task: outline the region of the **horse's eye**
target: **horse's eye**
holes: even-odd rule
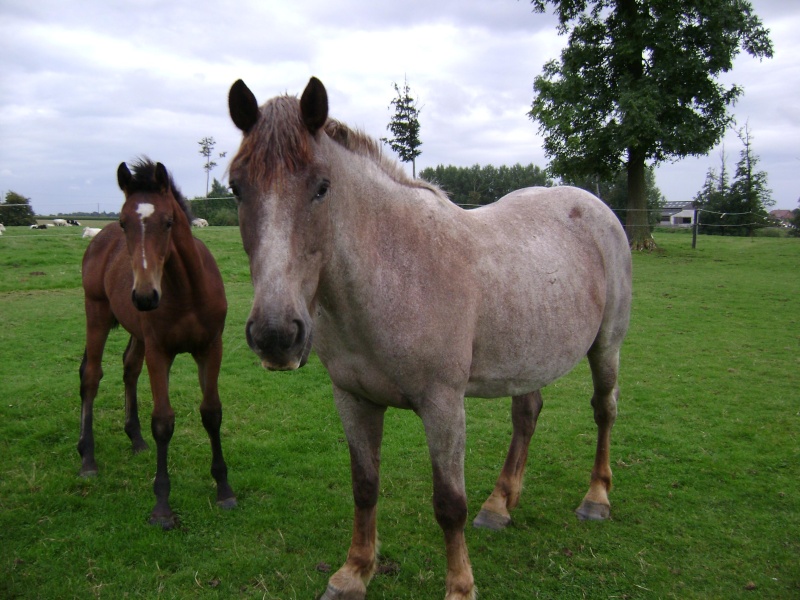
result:
[[[323,180],[320,184],[318,188],[314,197],[314,200],[322,200],[329,190],[330,186],[330,182],[327,180]]]
[[[121,219],[119,222],[120,227],[124,232],[125,228],[125,224]]]
[[[240,192],[238,186],[233,182],[231,182],[229,186],[231,191],[238,201],[239,198],[240,200]]]
[[[169,229],[171,228],[173,224],[173,220],[172,219],[168,219],[165,224],[166,228]]]

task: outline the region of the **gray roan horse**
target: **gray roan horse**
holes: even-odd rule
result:
[[[507,459],[494,489],[475,520],[475,525],[499,529],[510,523],[509,509],[518,503],[529,443],[542,405],[539,389],[567,373],[586,355],[593,375],[594,393],[591,401],[599,434],[590,487],[576,514],[583,520],[609,517],[610,433],[616,414],[619,351],[628,326],[631,297],[631,258],[625,234],[613,212],[589,193],[569,187],[517,190],[488,207],[466,211],[452,204],[436,186],[406,177],[397,163],[383,156],[377,142],[328,117],[328,94],[320,81],[312,77],[300,99],[281,95],[259,107],[253,94],[240,79],[230,89],[229,108],[233,121],[245,135],[230,168],[230,183],[238,199],[241,236],[249,258],[255,298],[245,329],[248,342],[268,369],[283,370],[303,367],[313,346],[332,378],[335,401],[349,445],[355,512],[352,540],[345,565],[331,577],[323,599],[364,598],[377,561],[376,509],[383,421],[386,407],[412,409],[423,421],[432,464],[434,512],[445,538],[447,554],[446,599],[474,598],[475,588],[464,535],[467,512],[464,477],[465,431],[465,395],[483,397],[512,396],[513,435]]]

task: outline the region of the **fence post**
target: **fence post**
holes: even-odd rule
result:
[[[696,241],[698,228],[699,224],[698,221],[699,215],[697,207],[695,205],[694,210],[693,224],[692,241],[692,249],[696,249]]]

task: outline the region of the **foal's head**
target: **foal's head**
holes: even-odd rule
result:
[[[180,194],[163,164],[143,159],[133,165],[133,174],[124,161],[119,165],[117,173],[118,183],[126,198],[120,213],[119,223],[123,231],[129,252],[134,279],[132,294],[132,302],[138,310],[147,311],[158,308],[161,294],[161,282],[164,264],[169,256],[173,224],[183,216],[178,214],[187,210]]]

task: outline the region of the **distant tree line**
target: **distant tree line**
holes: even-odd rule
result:
[[[209,192],[206,197],[194,197],[190,202],[191,212],[195,218],[204,218],[211,226],[238,226],[238,211],[234,195],[226,186],[214,178]]]
[[[534,186],[552,186],[553,182],[542,169],[532,164],[525,166],[520,165],[496,167],[492,165],[481,166],[477,164],[471,167],[462,167],[438,165],[434,168],[425,168],[420,173],[420,177],[442,188],[454,203],[466,208],[489,204],[510,192],[517,189]]]

